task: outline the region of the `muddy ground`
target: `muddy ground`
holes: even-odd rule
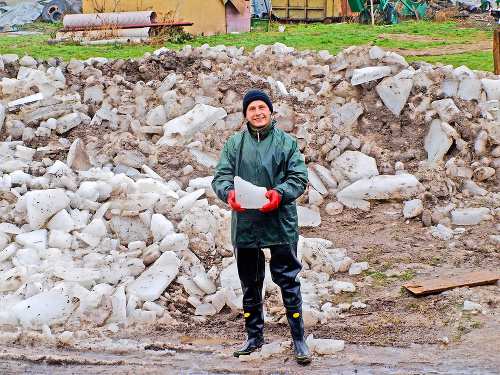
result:
[[[491,221],[469,228],[461,238],[445,242],[432,238],[419,220],[404,223],[400,213],[402,208],[400,204],[381,201],[368,212],[347,211],[335,217],[324,216],[320,227],[302,231],[303,236],[328,238],[337,246],[347,248],[349,256],[358,261],[365,260],[370,264],[369,271],[357,276],[341,275],[339,279],[354,282],[359,287],[355,293],[334,295],[328,300],[335,305],[343,302],[360,301],[368,304],[365,309],[349,310],[329,321],[307,328],[306,333],[318,338],[330,338],[345,340],[345,349],[335,355],[314,357],[313,364],[302,368],[293,361],[291,345],[286,352],[264,360],[242,362],[232,356],[232,349],[245,339],[242,314],[226,309],[201,323],[183,306],[178,306],[178,314],[172,314],[178,323],[124,328],[115,333],[102,329],[88,329],[89,337],[78,344],[65,344],[40,338],[31,333],[23,333],[14,343],[0,347],[0,374],[134,374],[138,372],[149,374],[355,374],[472,374],[500,374],[500,290],[498,284],[458,289],[421,297],[414,296],[402,287],[406,282],[467,273],[480,270],[498,271],[500,267],[499,249],[488,245],[486,239],[491,234],[498,233],[498,222]],[[290,340],[287,326],[278,322],[267,322],[264,335],[268,342]],[[461,309],[465,299],[481,301],[484,313],[472,314]],[[266,305],[280,308],[280,302],[268,297]],[[125,344],[138,343],[142,349],[126,349]],[[4,332],[12,328],[3,326]],[[115,349],[109,342],[119,345]]]

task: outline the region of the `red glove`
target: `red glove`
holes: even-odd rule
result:
[[[266,204],[260,208],[260,211],[264,212],[271,211],[277,209],[281,200],[281,198],[279,194],[274,190],[268,190],[265,195],[266,198],[270,199],[270,202]]]
[[[245,211],[245,209],[241,207],[241,205],[235,202],[235,190],[231,190],[228,197],[228,202],[231,207],[234,211],[241,212]]]

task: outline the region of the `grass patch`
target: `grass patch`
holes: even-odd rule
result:
[[[326,50],[335,55],[352,45],[376,45],[386,48],[420,49],[424,54],[426,49],[456,44],[465,44],[480,40],[491,40],[493,31],[472,27],[464,28],[461,24],[453,22],[414,21],[410,19],[389,27],[385,25],[370,26],[357,23],[335,23],[327,25],[320,23],[287,24],[285,32],[278,32],[278,23],[271,22],[269,32],[256,32],[196,37],[191,40],[175,37],[171,38],[165,37],[154,39],[151,44],[89,45],[81,45],[74,43],[59,43],[51,46],[47,41],[54,36],[61,24],[38,23],[25,25],[22,30],[38,30],[43,34],[34,35],[4,36],[0,37],[0,49],[23,56],[25,52],[35,58],[61,57],[67,62],[73,57],[84,60],[91,57],[122,58],[137,58],[148,52],[152,53],[155,49],[164,46],[170,49],[181,49],[186,43],[196,47],[206,44],[213,46],[223,44],[227,46],[245,47],[246,51],[251,51],[257,46],[263,44],[270,45],[279,42],[300,50]],[[471,52],[455,55],[423,56],[407,56],[406,61],[423,61],[433,64],[439,62],[456,67],[466,65],[472,69],[493,71],[492,51],[488,52]],[[395,34],[433,38],[428,40],[404,40],[382,37],[381,34]]]

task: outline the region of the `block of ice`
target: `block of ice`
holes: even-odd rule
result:
[[[417,216],[421,214],[423,210],[423,204],[421,200],[419,199],[412,199],[414,200],[406,201],[404,203],[403,212],[403,216],[406,218],[412,218]]]
[[[482,221],[485,215],[490,215],[490,209],[486,207],[477,207],[479,208],[474,208],[456,209],[451,211],[451,223],[454,225],[475,225]]]
[[[369,208],[369,204],[368,200],[373,199],[398,200],[402,200],[411,198],[424,190],[422,184],[417,180],[415,176],[404,173],[396,175],[384,175],[365,178],[357,181],[337,193],[337,197],[341,203],[351,208]]]
[[[188,210],[205,192],[205,190],[204,189],[200,189],[188,194],[181,198],[179,200],[174,207],[173,206],[172,212],[177,213]]]
[[[269,199],[265,197],[267,190],[265,187],[261,187],[254,185],[238,176],[234,176],[235,197],[235,201],[240,204],[243,208],[250,209],[259,209],[265,204],[269,203]]]
[[[299,227],[315,227],[320,225],[321,223],[321,217],[319,212],[310,209],[302,206],[297,206],[298,222]]]
[[[342,281],[335,281],[333,284],[334,293],[347,292],[353,292],[357,289],[356,288],[353,283]]]
[[[25,283],[27,275],[27,267],[22,266],[20,267],[15,267],[8,270],[0,274],[0,292],[10,291],[14,291],[18,289]]]
[[[316,191],[323,195],[328,193],[328,191],[320,178],[313,169],[309,168],[308,167],[308,172],[309,182]]]
[[[184,250],[188,248],[189,244],[189,238],[187,234],[183,233],[173,233],[165,236],[160,244],[160,248],[161,252],[172,251],[176,253],[179,254]]]
[[[153,235],[154,242],[162,241],[166,236],[175,232],[175,229],[171,221],[161,214],[153,214],[151,218],[151,224],[150,228]]]
[[[70,199],[63,189],[49,189],[43,190],[30,191],[25,194],[28,219],[31,229],[36,230],[42,228],[48,219],[69,205]]]
[[[455,138],[459,138],[456,133],[455,129],[446,123],[437,119],[432,121],[430,126],[429,131],[424,140],[424,148],[428,154],[428,163],[435,163],[441,160],[448,151],[453,143],[453,139],[452,135],[455,135]]]
[[[72,298],[65,292],[54,288],[48,291],[40,293],[16,304],[12,308],[12,312],[19,320],[25,328],[40,329],[44,324],[49,326],[64,322],[73,312],[80,302],[77,298]]]
[[[375,159],[358,151],[345,151],[331,163],[339,170],[352,182],[359,180],[366,177],[376,176],[379,174]]]
[[[53,268],[53,272],[54,276],[58,277],[66,281],[75,282],[84,286],[88,287],[92,285],[95,280],[100,278],[100,270],[94,269],[65,267],[57,266]]]
[[[57,230],[68,233],[75,229],[75,223],[69,213],[64,209],[52,217],[52,218],[47,224],[47,228],[51,230]]]
[[[315,164],[314,167],[317,173],[317,174],[326,185],[330,188],[336,188],[337,186],[337,182],[334,178],[330,170],[318,164]]]
[[[342,133],[349,133],[354,125],[357,124],[357,119],[363,114],[364,110],[362,106],[353,100],[344,105],[340,108],[334,110],[331,115],[332,122],[335,127]]]
[[[215,167],[217,163],[217,159],[212,155],[194,148],[190,148],[189,150],[190,154],[194,157],[196,161],[206,167]]]
[[[451,123],[460,112],[460,111],[455,104],[452,99],[448,98],[446,99],[438,100],[431,102],[431,107],[438,112],[439,116],[441,120],[447,123]]]
[[[21,245],[26,247],[36,249],[34,250],[42,251],[46,250],[47,240],[47,229],[42,229],[30,232],[22,233],[16,236],[15,241]]]
[[[157,260],[137,278],[126,286],[127,293],[133,294],[144,301],[153,301],[157,299],[178,274],[181,262],[175,253],[171,251],[167,251],[162,254],[158,260]]]
[[[224,118],[227,114],[223,108],[217,108],[204,104],[200,103],[187,113],[168,122],[163,127],[164,131],[164,135],[157,143],[157,145],[167,145],[171,146],[176,145],[182,145],[186,142],[189,142],[194,135],[199,132],[203,133],[207,131],[220,119]]]
[[[219,277],[220,279],[220,283],[222,288],[231,288],[232,290],[236,290],[241,289],[241,285],[239,280],[237,266],[235,261],[227,267],[222,270]]]
[[[404,70],[394,76],[385,78],[381,83],[377,85],[376,90],[381,99],[387,108],[395,115],[399,115],[407,101],[414,83],[412,79],[414,73],[408,70]]]
[[[379,79],[391,75],[391,68],[387,66],[377,66],[375,67],[367,67],[354,70],[351,80],[351,84],[353,86]]]

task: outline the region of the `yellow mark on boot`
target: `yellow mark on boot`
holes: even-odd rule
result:
[[[300,315],[300,313],[294,313],[293,316],[293,318],[298,318]]]
[[[246,318],[250,316],[250,313],[246,313],[245,312],[244,317],[246,317]]]

